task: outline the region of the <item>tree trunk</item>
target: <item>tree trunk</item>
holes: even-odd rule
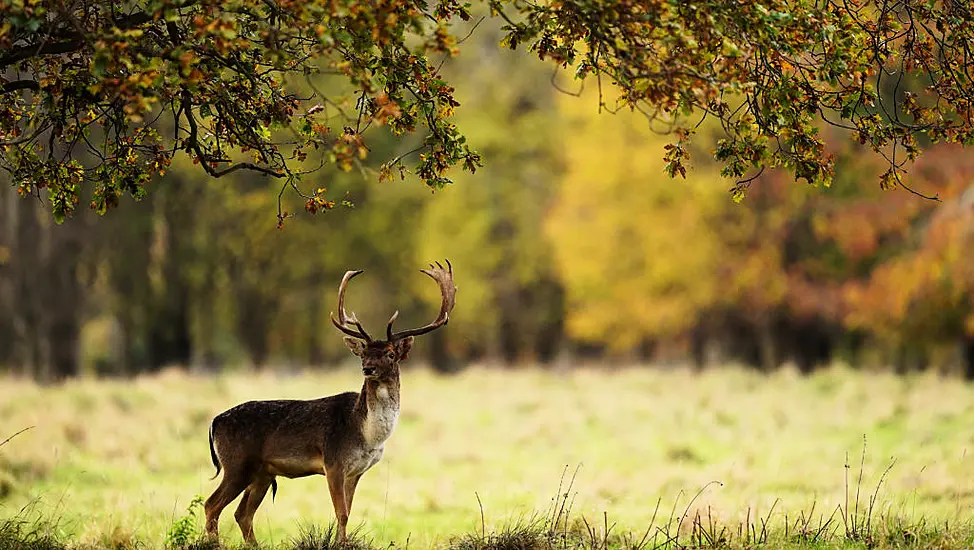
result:
[[[49,339],[51,368],[50,369],[52,380],[59,381],[74,377],[80,373],[79,363],[79,340],[80,328],[77,318],[69,318],[66,311],[64,317],[52,323],[49,332]]]
[[[16,233],[12,250],[12,256],[17,263],[18,272],[15,277],[14,317],[12,321],[16,346],[14,353],[22,374],[38,380],[44,379],[47,365],[43,361],[42,343],[46,332],[42,323],[44,304],[42,298],[42,292],[46,284],[43,269],[42,256],[46,243],[37,215],[38,206],[32,200],[23,199],[14,201],[17,221]]]
[[[508,365],[512,365],[516,363],[518,359],[520,348],[520,341],[518,321],[518,309],[517,304],[511,304],[518,301],[511,296],[505,296],[503,292],[499,301],[500,305],[497,331],[499,353],[502,361]]]
[[[894,372],[898,375],[906,375],[909,371],[909,365],[905,346],[901,343],[896,346],[894,353],[894,358],[893,362],[894,366]]]
[[[152,193],[142,201],[125,206],[126,210],[113,213],[111,217],[99,220],[96,227],[106,245],[101,254],[102,262],[108,266],[108,283],[113,303],[111,311],[119,325],[121,338],[119,364],[113,369],[117,374],[134,375],[148,368],[150,363],[148,345],[150,330],[154,322],[154,298],[151,286],[151,256],[154,233],[154,205],[157,194]],[[113,240],[112,235],[120,236]]]
[[[175,365],[185,367],[191,363],[192,355],[189,306],[186,289],[177,284],[166,284],[166,289],[158,299],[156,314],[153,316],[148,335],[148,345],[149,363],[152,370],[157,371],[166,366]]]
[[[702,371],[706,367],[707,359],[706,355],[707,343],[707,332],[706,327],[699,320],[690,331],[689,342],[691,359],[694,369],[698,372]]]
[[[442,330],[438,330],[429,334],[427,338],[431,368],[440,373],[454,373],[459,370],[459,366],[453,355],[449,352],[448,343],[448,336],[446,332]]]
[[[246,290],[242,292],[238,291],[236,295],[240,309],[237,318],[237,332],[254,366],[259,370],[265,365],[269,357],[270,348],[269,335],[272,304],[267,300],[262,299],[257,290]]]
[[[974,337],[968,335],[962,342],[962,348],[964,363],[964,378],[969,381],[974,381]]]
[[[3,214],[0,226],[0,366],[12,366],[16,361],[16,350],[15,323],[14,319],[17,314],[15,304],[15,282],[18,272],[14,263],[16,257],[14,250],[16,239],[18,215],[15,202],[18,198],[14,187],[4,180],[0,180],[0,210]]]
[[[198,289],[198,297],[192,301],[195,306],[197,324],[197,329],[192,347],[198,355],[197,359],[204,369],[209,372],[217,372],[219,365],[215,350],[215,328],[217,323],[215,314],[217,289],[216,278],[216,266],[211,264],[204,264],[202,267],[205,271]]]
[[[149,325],[147,338],[148,342],[149,365],[154,372],[168,365],[188,366],[192,359],[189,292],[185,282],[179,273],[180,257],[174,249],[171,238],[163,259],[162,276],[162,285],[155,295],[154,313],[148,321]]]
[[[79,278],[78,267],[82,257],[85,228],[85,213],[83,212],[59,226],[48,224],[45,229],[49,233],[50,245],[50,254],[46,260],[49,281],[46,294],[47,301],[45,311],[48,318],[46,335],[47,341],[50,379],[58,381],[77,376],[80,372],[79,343],[83,289]]]
[[[553,278],[545,278],[539,284],[535,296],[534,305],[542,311],[537,329],[534,348],[537,360],[543,364],[551,363],[556,358],[562,339],[564,331],[564,290],[557,280]]]
[[[767,316],[762,316],[756,325],[759,349],[760,365],[761,369],[765,372],[770,372],[776,369],[778,365],[777,346],[774,336],[772,324]]]
[[[120,375],[132,375],[138,370],[136,364],[141,362],[136,351],[137,331],[135,322],[132,315],[130,307],[123,307],[116,314],[116,321],[118,322],[121,342],[120,347],[120,351],[119,364],[114,366],[114,373]]]
[[[151,367],[155,370],[168,365],[189,366],[193,359],[191,323],[190,285],[185,271],[195,263],[195,252],[192,240],[194,225],[194,214],[186,202],[189,187],[181,177],[173,177],[166,180],[163,197],[159,204],[163,223],[156,226],[157,230],[163,232],[162,239],[164,246],[159,258],[160,265],[161,285],[155,294],[155,314],[150,321],[148,340]]]
[[[658,341],[651,338],[643,338],[637,346],[636,353],[638,358],[641,363],[646,364],[652,361],[655,357],[658,346]]]
[[[545,323],[539,328],[535,344],[535,353],[540,364],[548,364],[554,361],[557,355],[563,332],[563,323],[560,321],[550,321]]]

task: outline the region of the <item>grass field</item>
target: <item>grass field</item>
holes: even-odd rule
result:
[[[779,537],[811,514],[807,528],[824,525],[836,508],[850,500],[847,516],[853,515],[858,487],[860,517],[889,465],[872,512],[873,522],[904,532],[921,528],[956,533],[940,547],[971,543],[974,497],[974,387],[930,373],[906,378],[834,368],[805,379],[788,370],[767,377],[731,367],[698,375],[683,369],[578,370],[559,372],[473,368],[450,378],[408,366],[403,373],[402,417],[381,462],[361,480],[350,524],[378,546],[445,547],[462,534],[494,530],[550,508],[553,499],[568,493],[575,529],[585,532],[584,517],[597,535],[607,518],[614,534],[645,532],[656,510],[656,526],[687,518],[681,529],[687,532],[697,514],[723,524],[736,538],[741,524],[758,525],[770,514],[771,530]],[[332,372],[287,375],[235,374],[211,378],[173,372],[127,381],[80,380],[49,389],[16,379],[0,379],[0,441],[23,427],[35,426],[0,448],[0,518],[54,518],[59,535],[78,544],[110,545],[131,539],[162,547],[168,532],[196,494],[206,497],[216,485],[207,447],[207,424],[215,414],[243,400],[267,398],[309,398],[360,388],[359,369],[347,365]],[[254,522],[258,539],[268,545],[280,544],[312,525],[327,525],[334,518],[324,478],[281,480],[276,502],[265,501]],[[220,531],[231,545],[241,540],[232,516],[235,503],[224,512]],[[827,529],[840,547],[845,540],[842,514],[837,514]],[[566,468],[577,475],[569,491],[558,487]]]

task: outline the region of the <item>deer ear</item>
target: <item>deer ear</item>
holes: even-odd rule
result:
[[[394,343],[397,359],[401,361],[407,359],[409,351],[410,351],[414,341],[414,336],[408,336],[399,340]]]
[[[345,344],[352,353],[357,356],[361,357],[364,353],[366,345],[363,341],[357,338],[349,337],[344,337],[343,339]]]

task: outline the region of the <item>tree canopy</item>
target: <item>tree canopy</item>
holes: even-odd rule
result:
[[[823,125],[838,126],[886,160],[880,186],[912,189],[902,175],[926,144],[935,142],[974,143],[972,60],[974,9],[968,2],[920,0],[775,0],[753,1],[615,0],[482,0],[478,6],[453,0],[308,0],[130,0],[125,2],[0,0],[0,163],[22,195],[47,195],[56,220],[69,216],[83,199],[101,213],[117,205],[122,195],[141,197],[150,178],[164,172],[177,154],[185,154],[211,177],[248,169],[281,180],[281,194],[289,189],[301,196],[309,213],[332,208],[340,198],[323,189],[303,189],[300,176],[329,163],[350,171],[367,155],[380,125],[410,145],[381,164],[378,179],[415,175],[433,189],[450,183],[449,170],[459,166],[473,172],[483,161],[453,121],[458,102],[441,69],[446,59],[459,53],[478,9],[504,22],[502,43],[511,48],[523,47],[599,89],[600,108],[640,110],[655,129],[671,132],[663,170],[684,176],[695,130],[707,119],[718,121],[722,136],[712,153],[739,199],[765,167],[785,167],[795,179],[828,186],[834,177],[834,161],[822,135]]]

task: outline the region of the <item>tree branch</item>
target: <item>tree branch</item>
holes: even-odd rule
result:
[[[22,60],[37,56],[48,55],[54,55],[73,52],[81,48],[86,41],[86,36],[73,32],[55,37],[61,40],[59,42],[40,44],[31,44],[13,48],[4,55],[0,55],[0,69],[4,69]],[[137,12],[114,20],[112,25],[122,30],[136,28],[154,20],[159,13]],[[188,0],[177,7],[189,7],[197,3],[197,0]]]
[[[10,146],[17,145],[33,140],[43,132],[49,128],[50,128],[51,124],[49,123],[39,127],[32,133],[26,136],[14,139],[10,141],[0,141],[0,145],[5,146]]]
[[[21,90],[28,89],[39,92],[40,86],[35,80],[17,80],[1,85],[0,86],[0,95],[9,93]]]
[[[64,41],[44,44],[40,45],[33,44],[12,48],[7,54],[0,56],[0,70],[5,69],[10,66],[23,60],[42,55],[54,55],[73,52],[78,50],[84,43],[83,39],[75,35],[73,38]]]
[[[190,146],[199,159],[200,164],[210,176],[217,178],[241,169],[245,169],[260,172],[278,178],[285,177],[284,173],[252,163],[246,162],[234,164],[222,170],[217,170],[208,164],[212,161],[199,144],[197,122],[192,111],[192,96],[187,87],[183,87],[181,99],[182,106],[181,110],[186,117],[190,128],[188,140]]]
[[[276,178],[282,178],[286,174],[248,162],[234,164],[223,170],[214,170],[208,167],[204,167],[211,176],[215,177],[219,177],[241,169],[245,169],[260,172]]]

